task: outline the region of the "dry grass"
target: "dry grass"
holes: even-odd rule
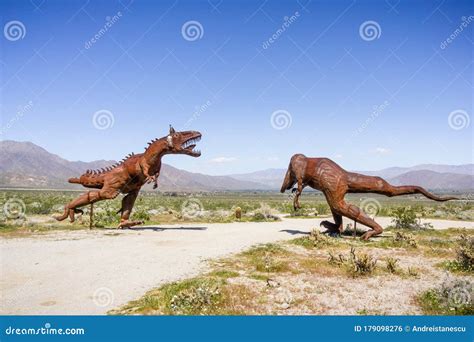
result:
[[[242,314],[249,315],[274,314],[294,315],[311,314],[338,315],[375,314],[408,315],[428,313],[441,315],[445,309],[437,311],[435,303],[445,303],[437,297],[433,300],[433,288],[439,287],[445,280],[445,275],[439,264],[447,257],[456,258],[455,244],[462,232],[469,237],[474,236],[474,232],[452,229],[445,231],[418,231],[408,234],[404,230],[401,235],[389,230],[384,237],[366,242],[351,237],[331,238],[315,232],[306,237],[286,242],[257,245],[241,253],[211,262],[211,271],[199,277],[165,285],[148,293],[140,299],[112,312],[116,314],[156,314],[205,315]],[[429,248],[436,248],[444,252],[435,256],[429,252]],[[470,307],[464,308],[459,313],[470,312]]]

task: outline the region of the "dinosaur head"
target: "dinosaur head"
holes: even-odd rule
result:
[[[196,144],[201,138],[201,133],[197,131],[186,131],[176,132],[170,124],[170,130],[168,135],[166,139],[168,147],[168,153],[173,154],[185,154],[194,157],[199,157],[202,153],[198,150],[194,150]]]

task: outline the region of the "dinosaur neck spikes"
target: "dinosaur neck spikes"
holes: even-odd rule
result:
[[[166,138],[157,138],[150,141],[145,149],[144,158],[151,164],[153,164],[159,159],[167,152],[169,148],[167,143],[166,142]]]

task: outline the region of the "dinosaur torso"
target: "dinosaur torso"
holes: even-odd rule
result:
[[[70,182],[77,183],[81,183],[84,187],[102,189],[105,183],[112,185],[116,184],[120,186],[116,189],[122,193],[127,193],[138,190],[148,181],[150,176],[158,177],[161,167],[161,158],[151,161],[147,160],[144,152],[139,154],[131,154],[119,163],[107,168],[99,170],[89,170],[78,178],[78,182],[75,181],[75,178],[70,179]],[[148,169],[148,173],[146,175],[144,171]]]

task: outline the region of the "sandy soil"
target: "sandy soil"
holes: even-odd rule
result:
[[[23,238],[0,238],[0,279],[1,303],[0,314],[104,314],[109,310],[139,297],[152,288],[164,283],[194,276],[206,269],[206,260],[238,252],[255,244],[290,239],[319,226],[320,219],[285,219],[281,222],[259,223],[203,224],[148,227],[132,230],[59,231]],[[436,229],[455,227],[474,229],[474,222],[435,220],[429,219]],[[380,225],[387,226],[390,222],[390,218],[377,218]]]

